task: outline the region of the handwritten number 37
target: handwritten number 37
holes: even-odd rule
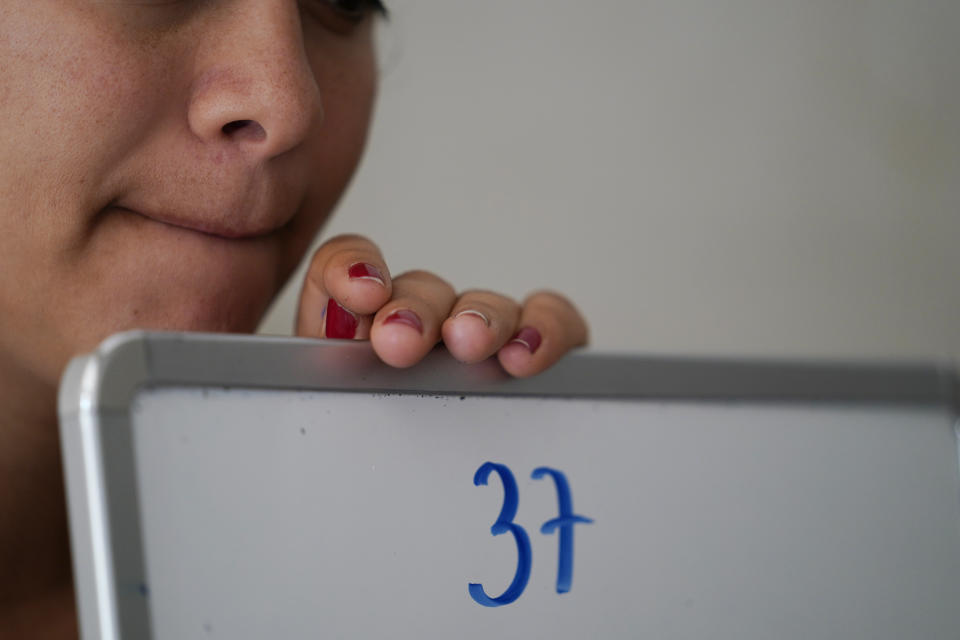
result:
[[[479,604],[490,607],[500,606],[514,602],[524,591],[530,576],[532,557],[529,537],[523,527],[513,522],[518,508],[518,490],[516,480],[508,467],[502,464],[487,462],[478,468],[474,476],[474,486],[487,485],[490,474],[495,471],[500,477],[504,492],[504,497],[500,514],[491,528],[492,535],[496,536],[509,532],[513,534],[517,546],[518,556],[517,566],[513,580],[504,593],[497,597],[489,597],[480,583],[470,583],[468,587],[471,597]],[[573,561],[573,526],[577,523],[592,523],[591,519],[573,513],[572,498],[566,477],[561,471],[546,467],[538,467],[531,474],[532,479],[540,479],[548,475],[553,479],[558,499],[558,517],[547,521],[541,528],[541,533],[549,534],[559,530],[559,556],[556,589],[558,593],[567,593],[572,585]]]

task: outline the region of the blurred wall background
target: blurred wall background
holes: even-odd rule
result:
[[[379,31],[382,83],[377,119],[361,171],[320,240],[347,231],[366,234],[379,243],[394,274],[413,267],[435,270],[459,288],[482,286],[518,296],[545,285],[566,292],[591,320],[593,348],[606,351],[809,357],[960,358],[960,3],[955,0],[522,0],[386,0],[393,16]],[[290,334],[302,270],[265,320],[262,332]]]

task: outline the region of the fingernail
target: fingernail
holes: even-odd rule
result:
[[[542,339],[540,333],[537,329],[530,327],[524,327],[518,331],[516,335],[511,339],[510,343],[517,343],[521,344],[527,348],[531,354],[535,353],[541,343]]]
[[[410,310],[404,309],[393,311],[383,322],[383,324],[396,323],[403,324],[415,329],[418,333],[422,334],[423,330],[422,322],[417,314]]]
[[[458,318],[464,315],[472,315],[477,317],[481,319],[485,324],[488,328],[490,326],[490,322],[488,318],[482,313],[478,311],[469,309],[458,312],[454,317],[454,319]]]
[[[358,262],[352,265],[348,269],[348,274],[349,278],[355,280],[360,279],[376,281],[381,285],[385,287],[385,280],[380,270],[374,266],[367,263]]]
[[[327,305],[326,310],[325,337],[330,338],[339,338],[352,339],[355,337],[358,326],[358,319],[354,314],[340,306],[335,299],[330,298]]]

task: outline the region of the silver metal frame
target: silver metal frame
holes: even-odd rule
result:
[[[438,348],[417,366],[401,371],[380,363],[368,343],[210,334],[156,333],[133,331],[110,337],[94,353],[73,360],[63,376],[59,399],[61,434],[70,516],[75,578],[83,638],[151,638],[150,612],[139,518],[140,511],[132,443],[130,407],[137,393],[146,388],[192,386],[261,389],[374,392],[743,402],[904,404],[938,406],[960,414],[960,385],[954,363],[922,364],[740,360],[573,354],[542,375],[526,380],[510,379],[494,360],[472,365],[459,364]]]

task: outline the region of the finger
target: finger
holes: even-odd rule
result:
[[[364,337],[362,316],[373,314],[391,297],[392,284],[387,267],[378,247],[366,238],[354,235],[337,236],[323,244],[312,256],[301,292],[297,315],[296,334],[301,336],[322,337]],[[352,325],[347,316],[352,316],[359,319],[350,336],[350,329]],[[328,315],[328,303],[331,298],[335,299],[339,308],[330,307]],[[365,327],[369,331],[369,321]]]
[[[421,360],[440,340],[440,327],[456,300],[456,294],[451,285],[437,276],[424,271],[411,271],[393,279],[393,298],[377,312],[371,330],[370,339],[377,354],[386,363],[396,367],[408,367]]]
[[[525,300],[519,323],[519,329],[513,337],[498,353],[498,359],[507,372],[517,377],[527,377],[541,372],[552,365],[572,348],[586,344],[588,331],[584,318],[570,301],[558,294],[544,291],[532,294]]]
[[[460,361],[470,363],[483,360],[493,355],[515,334],[520,316],[520,305],[509,297],[487,291],[467,291],[460,296],[447,319],[443,322],[441,334],[445,345],[452,355]]]
[[[368,340],[374,315],[362,315],[356,314],[343,307],[333,298],[329,298],[322,314],[321,331],[318,335],[310,337],[337,339],[347,339]]]

